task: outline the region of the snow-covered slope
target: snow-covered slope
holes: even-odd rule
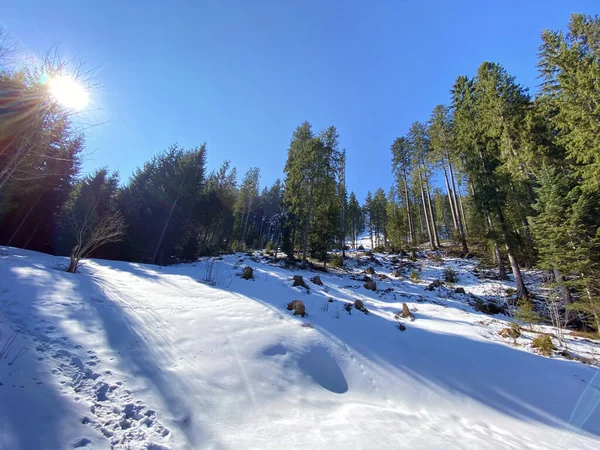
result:
[[[320,274],[325,286],[317,286],[307,281],[314,273],[290,270],[241,255],[167,268],[102,260],[87,261],[78,275],[63,272],[64,259],[6,247],[0,257],[0,409],[0,449],[125,448],[140,449],[227,448],[598,448],[600,444],[600,377],[596,368],[558,358],[546,358],[532,353],[529,334],[518,339],[517,346],[497,335],[507,318],[476,313],[466,302],[469,297],[444,288],[426,292],[428,282],[441,276],[442,265],[420,259],[422,282],[414,283],[403,277],[377,281],[378,292],[366,291],[362,281],[340,274]],[[478,280],[469,272],[473,262],[445,261],[457,268],[460,280],[455,284],[479,295],[507,287],[496,282]],[[394,317],[405,301],[417,319],[401,332]],[[306,318],[294,317],[285,305],[295,298],[304,301],[308,314]],[[344,303],[362,299],[371,314],[344,310]],[[246,281],[235,275],[247,264],[254,268],[255,280]],[[291,276],[302,273],[311,290],[292,286]],[[390,274],[391,264],[374,265],[378,274]],[[572,340],[584,352],[588,343]]]

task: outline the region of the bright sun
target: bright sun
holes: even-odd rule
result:
[[[49,86],[50,92],[55,99],[65,107],[76,110],[82,110],[88,103],[89,98],[88,93],[84,87],[75,80],[68,76],[64,75],[59,75],[51,78],[49,82]]]

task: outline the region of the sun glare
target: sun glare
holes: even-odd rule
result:
[[[49,82],[49,87],[51,95],[60,103],[67,108],[78,110],[82,110],[88,103],[89,98],[88,93],[84,87],[75,80],[68,76],[64,75],[59,75],[51,78]]]

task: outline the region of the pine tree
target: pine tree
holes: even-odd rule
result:
[[[405,209],[406,210],[410,241],[412,245],[416,245],[415,229],[411,201],[409,193],[409,189],[410,180],[409,175],[411,170],[412,154],[410,145],[405,137],[395,138],[391,148],[392,154],[392,170],[395,180],[396,191],[402,193]]]
[[[518,151],[513,135],[519,134],[513,128],[516,121],[523,117],[524,111],[529,102],[528,97],[524,91],[498,64],[484,63],[480,67],[476,78],[472,80],[462,77],[458,78],[453,91],[455,117],[454,121],[457,129],[457,138],[463,149],[463,160],[473,191],[473,201],[477,208],[485,215],[490,231],[490,237],[494,243],[495,256],[498,262],[500,274],[504,271],[498,244],[498,237],[504,243],[516,283],[518,299],[527,296],[527,292],[516,257],[513,228],[506,214],[508,202],[517,200],[513,195],[511,174],[507,169],[511,155]],[[498,224],[498,234],[494,223]]]
[[[462,218],[460,213],[456,189],[452,159],[454,139],[452,129],[452,118],[449,109],[443,105],[439,105],[434,108],[429,124],[428,134],[430,138],[430,146],[431,150],[430,155],[432,160],[441,164],[447,191],[453,226],[461,242],[464,256],[468,253],[468,248]]]
[[[356,250],[356,244],[359,234],[364,228],[364,213],[353,191],[349,194],[348,207],[348,211],[347,215],[349,228],[350,232],[350,236],[352,240],[352,247]]]
[[[313,243],[321,248],[330,245],[330,218],[339,213],[330,202],[335,202],[336,179],[339,169],[341,154],[339,150],[339,136],[336,129],[332,126],[320,132],[318,136],[313,135],[311,125],[305,121],[294,133],[288,152],[288,159],[285,166],[286,178],[285,183],[286,203],[289,209],[302,228],[302,266],[306,266],[311,227],[315,223],[317,215],[328,224],[327,233],[323,232],[320,224],[318,233],[312,238]],[[336,235],[339,228],[339,221],[333,221],[334,229],[332,235]]]
[[[411,126],[408,134],[407,139],[411,148],[412,158],[412,169],[414,174],[413,178],[417,180],[419,186],[425,222],[431,248],[436,250],[440,245],[439,238],[435,224],[435,218],[431,200],[429,181],[429,170],[426,164],[426,160],[430,150],[429,139],[425,125],[419,122],[414,122]]]

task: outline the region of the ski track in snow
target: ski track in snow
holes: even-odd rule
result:
[[[377,281],[378,292],[365,291],[360,280],[338,273],[320,274],[325,286],[310,284],[311,272],[285,269],[235,254],[214,261],[217,287],[203,282],[207,261],[165,268],[109,261],[89,261],[75,276],[56,270],[58,258],[6,247],[0,259],[0,350],[14,332],[19,331],[7,356],[0,361],[0,448],[104,448],[160,450],[187,448],[551,448],[597,448],[600,444],[599,381],[592,376],[598,370],[577,363],[531,355],[530,336],[520,337],[516,348],[496,334],[506,324],[506,317],[475,314],[464,298],[443,287],[434,292],[423,291],[429,281],[440,277],[444,266],[454,266],[467,293],[491,297],[501,295],[511,283],[479,280],[471,272],[475,262],[446,259],[444,265],[421,260],[421,283],[391,278]],[[405,301],[417,318],[401,334],[393,317]],[[309,314],[304,320],[293,316],[284,307],[293,298],[304,300]],[[375,271],[390,276],[392,266],[388,257],[376,255]],[[344,303],[362,299],[371,314],[343,310]],[[255,281],[243,281],[234,274],[247,264],[255,268]],[[312,289],[292,288],[290,278],[301,273]],[[595,350],[581,341],[572,341],[574,350],[593,355]],[[348,262],[351,271],[358,274],[369,265]]]

